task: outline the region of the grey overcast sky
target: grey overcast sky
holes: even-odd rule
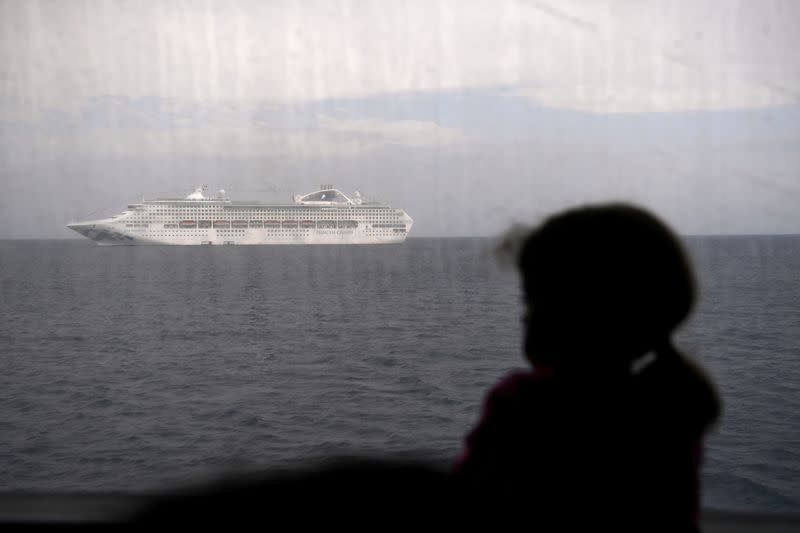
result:
[[[800,2],[759,0],[625,1],[505,0],[248,1],[0,0],[0,184],[1,238],[71,237],[66,222],[115,213],[142,196],[185,195],[202,182],[228,191],[233,198],[283,201],[327,183],[405,208],[416,221],[412,236],[496,235],[514,222],[530,223],[563,206],[595,201],[630,200],[651,207],[682,233],[800,233],[800,31]]]

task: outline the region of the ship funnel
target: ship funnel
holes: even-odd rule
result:
[[[204,189],[202,185],[201,187],[197,187],[194,191],[194,192],[187,196],[186,199],[191,200],[203,199],[204,197],[203,193]]]

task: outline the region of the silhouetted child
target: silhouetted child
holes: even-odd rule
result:
[[[475,500],[469,510],[498,512],[497,517],[524,519],[535,530],[537,524],[569,531],[575,526],[590,526],[592,530],[689,531],[698,529],[699,471],[703,435],[720,414],[717,394],[704,374],[674,349],[670,336],[691,310],[695,295],[693,275],[685,254],[674,234],[652,215],[636,207],[613,204],[574,209],[552,217],[525,238],[516,261],[522,277],[526,307],[524,352],[533,370],[514,373],[499,382],[488,394],[480,422],[468,435],[465,449],[455,466],[454,477]]]

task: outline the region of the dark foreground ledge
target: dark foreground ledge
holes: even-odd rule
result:
[[[0,528],[4,525],[61,526],[82,526],[93,525],[106,527],[110,525],[124,525],[128,519],[152,503],[156,497],[148,494],[114,493],[65,493],[0,492]],[[800,515],[727,511],[706,509],[702,515],[702,531],[710,533],[725,532],[735,533],[742,532],[757,532],[771,533],[800,531]]]

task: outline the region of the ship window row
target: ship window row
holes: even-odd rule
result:
[[[280,217],[291,216],[296,217],[324,219],[329,218],[347,219],[352,218],[353,213],[341,214],[325,214],[294,212],[271,212],[257,213],[256,215],[240,212],[224,212],[210,213],[191,211],[186,211],[175,215],[182,216],[188,216],[207,215],[220,216],[243,217]],[[139,219],[144,218],[167,218],[173,216],[162,214],[150,214],[146,215],[136,215],[127,218]],[[397,216],[366,216],[357,218],[376,219],[401,219]]]
[[[158,213],[140,214],[132,215],[132,218],[162,217],[166,216],[175,215],[220,214],[231,216],[300,216],[318,218],[352,218],[353,213],[320,213],[308,212],[286,211],[268,211],[252,213],[237,211],[215,211],[211,212],[207,211],[187,210],[171,213]],[[399,219],[400,215],[372,215],[368,214],[363,218],[374,219]]]
[[[219,221],[244,224],[249,223],[258,225],[263,224],[283,222],[298,222],[335,223],[342,222],[347,223],[360,221],[354,219],[332,218],[303,217],[293,218],[269,218],[263,217],[246,219],[248,218],[237,219],[236,217],[226,217],[220,216],[215,219],[201,219],[198,221],[207,223],[213,221]],[[150,218],[132,219],[126,221],[126,227],[132,227],[138,224],[145,224],[149,222],[156,222],[169,223],[176,220],[175,218],[155,217]],[[361,222],[401,223],[400,219],[366,219]],[[185,214],[185,219],[181,223],[185,222],[189,224],[198,222],[191,219],[191,214]]]
[[[384,215],[402,215],[402,211],[381,210],[369,209],[317,208],[289,207],[285,208],[281,207],[248,208],[216,207],[184,207],[180,208],[133,209],[127,212],[152,213],[176,213],[192,211],[214,212],[225,211],[231,211],[251,213],[271,212],[280,211],[288,212],[345,213],[360,213]]]
[[[145,232],[149,235],[162,236],[176,236],[180,237],[193,236],[207,236],[207,233],[203,232],[188,232],[166,231],[155,231],[151,232]],[[275,230],[269,230],[265,233],[272,235],[289,235],[308,234],[309,230],[305,229],[287,230],[277,229]],[[225,230],[218,233],[221,235],[244,235],[246,230]]]
[[[287,220],[281,221],[271,220],[267,221],[257,220],[242,220],[238,221],[214,220],[187,221],[176,224],[164,224],[164,229],[204,229],[255,228],[269,228],[334,229],[338,228],[351,229],[359,228],[359,222],[354,220]]]
[[[315,225],[319,227],[340,224],[347,226],[353,225],[358,226],[359,220],[337,218],[333,219],[317,219],[313,218],[276,220],[263,218],[253,219],[237,219],[195,220],[181,220],[173,218],[148,218],[146,219],[136,219],[125,223],[125,227],[132,228],[146,227],[154,223],[183,225],[181,227],[188,227],[199,224],[203,227],[211,227],[217,224],[224,226],[228,224],[237,224],[243,227],[259,228],[283,224],[299,224],[311,227]],[[377,227],[383,227],[406,226],[401,220],[381,219],[369,219],[359,222],[373,225]]]

